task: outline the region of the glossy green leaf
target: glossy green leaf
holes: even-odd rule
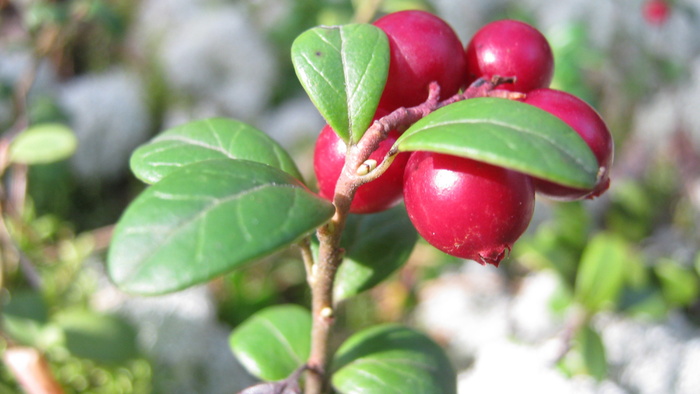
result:
[[[591,239],[583,253],[577,274],[575,289],[575,297],[590,311],[597,311],[611,306],[616,302],[625,281],[626,264],[631,257],[631,251],[626,242],[614,234],[610,233],[599,233]]]
[[[84,358],[88,358],[105,363],[121,363],[138,356],[136,340],[136,332],[134,328],[119,317],[112,315],[99,314],[85,310],[70,310],[59,313],[55,318],[56,324],[63,330],[65,337],[65,344],[67,348],[73,355]]]
[[[597,160],[588,146],[576,132],[555,116],[533,106],[516,101],[496,98],[476,98],[458,102],[439,109],[412,125],[397,141],[399,151],[431,151],[469,158],[512,169],[564,185],[581,188],[591,188],[595,185],[598,168]]]
[[[309,311],[299,306],[294,305],[271,306],[258,312],[245,321],[233,331],[230,337],[230,346],[235,356],[251,374],[263,380],[270,381],[284,379],[305,363],[309,356],[311,331],[311,315]]]
[[[358,393],[368,394],[405,393],[418,393],[447,394],[456,393],[456,374],[442,348],[425,335],[412,329],[394,324],[371,327],[353,335],[341,346],[334,358],[333,367],[332,383],[337,391],[345,394]]]
[[[288,174],[270,166],[245,160],[226,160],[202,161],[180,168],[147,189],[129,206],[116,226],[108,256],[108,272],[113,281],[124,291],[146,295],[171,292],[207,281],[240,265],[273,252],[291,244],[329,219],[335,213],[332,204],[312,193],[297,180]]]
[[[345,142],[357,142],[370,124],[375,113],[385,84],[389,65],[389,46],[387,36],[378,28],[368,24],[350,24],[339,26],[320,26],[308,30],[297,37],[291,48],[292,60],[299,80],[314,104],[327,122]]]
[[[197,162],[216,159],[241,159],[263,163],[282,170],[301,180],[302,177],[291,157],[279,144],[264,133],[240,121],[224,118],[212,118],[192,122],[170,129],[153,138],[150,142],[136,149],[131,157],[130,164],[132,170],[139,179],[150,184],[155,183],[180,167]]]
[[[405,264],[418,238],[417,233],[407,216],[403,206],[399,206],[380,213],[369,215],[350,215],[341,242],[341,246],[345,251],[345,256],[335,279],[334,295],[336,300],[340,300],[348,298],[371,288],[379,283]]]
[[[75,151],[77,147],[77,140],[71,129],[62,124],[54,123],[46,123],[31,127],[18,135],[12,142],[10,146],[10,158],[11,162],[26,164],[30,165],[51,163],[65,159],[71,156]]]
[[[579,331],[577,335],[577,346],[582,356],[586,372],[598,380],[603,380],[607,375],[607,361],[605,347],[599,334],[588,325],[584,325]]]

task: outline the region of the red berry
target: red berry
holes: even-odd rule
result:
[[[534,183],[537,192],[552,198],[568,201],[586,198],[590,199],[598,196],[607,190],[610,182],[609,173],[613,159],[613,139],[605,123],[598,113],[587,103],[573,95],[562,91],[551,89],[539,89],[528,92],[524,102],[546,111],[560,118],[578,133],[591,149],[599,164],[599,178],[595,188],[587,190],[565,187],[554,183],[536,179]]]
[[[428,98],[428,85],[435,80],[440,86],[442,99],[456,94],[464,83],[464,74],[465,64],[462,55],[462,43],[452,28],[440,18],[427,12],[416,10],[410,10],[388,14],[373,23],[385,32],[388,38],[390,47],[390,62],[388,78],[379,106],[391,110],[401,107],[409,107],[421,104]]]
[[[663,0],[647,0],[643,5],[642,12],[645,19],[649,24],[656,26],[660,26],[664,24],[667,20],[669,16],[670,12],[670,8],[667,2]]]
[[[404,168],[409,156],[408,152],[397,155],[387,170],[377,179],[359,187],[352,202],[350,210],[351,213],[373,213],[383,211],[395,205],[401,200]],[[322,197],[332,201],[338,179],[344,165],[347,146],[337,135],[330,126],[326,125],[322,130],[316,142],[314,154],[314,168],[319,187],[319,193]],[[370,159],[381,161],[399,136],[399,132],[391,131],[386,139],[382,141],[377,149],[370,155]]]
[[[497,266],[528,226],[534,210],[534,191],[530,178],[523,174],[481,162],[454,156],[429,152],[414,152],[408,161],[404,177],[404,199],[409,217],[421,236],[438,249],[453,256],[474,260],[482,264],[489,263]]]
[[[554,68],[554,62],[551,49],[545,37],[535,28],[523,22],[512,20],[500,20],[485,25],[472,37],[465,50],[467,66],[467,83],[470,84],[478,78],[483,77],[489,79],[494,76],[509,77],[516,77],[515,83],[499,85],[500,89],[522,92],[526,92],[538,88],[548,87],[552,79]]]

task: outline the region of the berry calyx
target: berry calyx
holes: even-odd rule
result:
[[[362,185],[358,188],[350,207],[350,212],[363,214],[379,212],[393,207],[401,200],[402,192],[404,167],[409,157],[409,153],[399,153],[391,164],[383,174],[377,179]],[[316,142],[314,154],[314,169],[318,183],[320,196],[330,201],[333,199],[337,182],[345,162],[347,146],[343,140],[339,138],[330,126],[326,125],[322,130]],[[391,131],[385,140],[381,141],[377,149],[370,155],[369,160],[382,161],[399,136],[399,132]]]
[[[545,37],[538,30],[526,23],[514,20],[499,20],[488,24],[483,27],[472,37],[465,50],[467,73],[467,83],[470,84],[480,77],[490,79],[494,76],[515,77],[515,82],[500,85],[499,89],[523,92],[527,92],[534,89],[548,87],[553,77],[554,63],[552,51]]]
[[[400,107],[410,107],[418,105],[428,98],[428,85],[435,80],[441,88],[441,97],[446,98],[458,92],[465,82],[464,70],[465,64],[462,54],[462,43],[452,28],[440,18],[427,12],[416,10],[409,10],[387,14],[372,24],[384,31],[388,37],[390,49],[390,61],[388,77],[379,106],[390,111]]]
[[[530,178],[524,174],[470,159],[430,152],[414,152],[407,163],[404,178],[404,199],[408,215],[420,235],[430,244],[449,255],[474,260],[482,264],[491,264],[497,266],[528,226],[534,210],[534,190]]]
[[[566,201],[571,201],[585,198],[590,199],[597,197],[608,189],[610,181],[609,174],[613,159],[613,139],[605,123],[596,110],[579,98],[566,92],[552,89],[540,89],[529,92],[523,101],[548,112],[560,118],[578,133],[591,149],[599,164],[598,180],[594,188],[590,190],[571,188],[538,179],[534,181],[536,191],[551,198]]]

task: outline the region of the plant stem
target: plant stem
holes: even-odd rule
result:
[[[491,81],[479,79],[463,93],[459,93],[443,101],[439,101],[440,89],[436,82],[430,84],[428,100],[415,107],[398,109],[386,116],[374,122],[357,143],[348,147],[345,163],[337,183],[333,203],[337,211],[329,222],[317,230],[319,245],[318,259],[314,265],[308,244],[302,243],[302,253],[307,269],[307,279],[311,288],[312,304],[312,327],[310,356],[306,365],[308,369],[305,390],[305,394],[321,394],[327,392],[329,387],[327,370],[330,352],[330,336],[334,321],[333,285],[336,274],[343,258],[344,251],[340,246],[341,237],[349,213],[352,200],[358,187],[379,177],[389,166],[398,152],[397,148],[393,147],[379,166],[368,173],[357,172],[362,165],[377,148],[380,142],[386,138],[390,130],[404,130],[417,121],[440,107],[465,99],[484,96],[494,96],[508,98],[519,98],[518,93],[493,90],[499,83],[503,83],[504,79],[496,77]]]
[[[319,241],[319,254],[317,263],[311,267],[310,283],[312,299],[312,324],[311,351],[307,365],[309,369],[306,382],[306,394],[320,394],[327,390],[328,384],[326,371],[330,352],[329,351],[330,334],[334,322],[333,297],[333,290],[334,278],[342,260],[344,251],[340,247],[341,236],[348,216],[351,202],[358,185],[353,180],[354,176],[347,176],[349,164],[358,160],[347,160],[337,185],[334,200],[336,212],[329,222],[318,230],[317,234]]]

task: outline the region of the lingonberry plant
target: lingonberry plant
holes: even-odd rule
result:
[[[388,15],[374,23],[316,27],[301,34],[291,46],[292,61],[302,86],[328,124],[319,137],[314,156],[320,196],[304,180],[290,155],[261,131],[235,120],[218,118],[195,121],[164,132],[134,152],[130,165],[136,176],[151,185],[127,209],[116,227],[108,258],[108,273],[123,291],[145,295],[163,294],[200,284],[290,245],[299,248],[311,293],[311,310],[291,304],[261,310],[233,331],[229,345],[247,369],[264,382],[243,391],[250,393],[300,392],[302,383],[306,393],[349,392],[456,393],[456,375],[441,347],[419,331],[396,324],[380,325],[353,334],[335,351],[330,347],[338,303],[374,286],[404,264],[418,238],[416,230],[431,244],[455,256],[498,265],[531,221],[534,197],[532,178],[579,190],[593,190],[608,178],[586,140],[566,123],[567,117],[526,103],[530,88],[545,88],[551,76],[550,52],[498,50],[492,52],[502,64],[519,61],[513,55],[544,66],[535,73],[511,69],[467,69],[463,47],[450,27],[438,17],[419,10]],[[534,29],[528,26],[525,35],[512,37],[529,47]],[[403,191],[407,209],[392,206]],[[472,74],[470,86],[462,86],[467,74]],[[491,45],[509,46],[511,42],[493,41]],[[394,106],[379,111],[380,101]],[[522,24],[507,20],[505,26]]]

